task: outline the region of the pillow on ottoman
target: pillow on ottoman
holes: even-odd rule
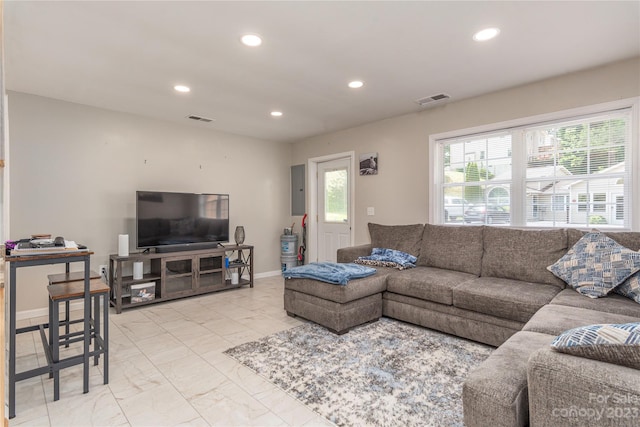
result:
[[[592,298],[605,296],[629,277],[640,270],[640,253],[631,250],[619,244],[601,232],[591,232],[586,234],[562,257],[556,263],[546,268],[564,281],[579,293]]]
[[[554,340],[551,345],[554,350],[573,355],[625,366],[640,370],[640,323],[628,323],[626,324],[602,324],[585,326],[565,331]]]

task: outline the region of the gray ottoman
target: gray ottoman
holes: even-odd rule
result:
[[[285,279],[284,308],[290,316],[298,316],[317,323],[338,334],[342,334],[354,327],[369,322],[378,320],[382,315],[382,293],[386,288],[386,277],[391,271],[387,269],[378,269],[377,274],[365,278],[352,280],[345,286],[331,284],[311,279]]]

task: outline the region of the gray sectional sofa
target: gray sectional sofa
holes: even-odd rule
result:
[[[347,332],[350,328],[386,316],[498,347],[487,360],[468,376],[463,387],[464,422],[468,426],[609,426],[640,425],[640,370],[560,353],[549,348],[555,336],[568,329],[599,323],[624,323],[640,321],[640,304],[616,294],[593,300],[576,292],[546,269],[564,255],[585,233],[575,229],[555,229],[537,230],[482,226],[444,226],[427,224],[389,226],[368,224],[372,243],[338,250],[338,262],[352,262],[360,256],[369,255],[373,247],[396,249],[417,256],[417,267],[400,271],[381,267],[374,276],[350,281],[347,286],[338,286],[307,279],[285,280],[284,307],[290,315],[306,318],[339,333]],[[613,232],[606,234],[633,251],[640,251],[640,232]]]

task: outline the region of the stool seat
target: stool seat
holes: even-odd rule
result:
[[[80,281],[84,281],[84,272],[80,271],[71,272],[56,274],[51,274],[47,275],[50,285],[60,283]],[[100,274],[92,270],[90,272],[90,279],[100,279]]]
[[[49,285],[48,289],[50,297],[54,301],[62,299],[76,298],[80,298],[84,296],[84,281],[74,281],[72,282],[66,282]],[[102,282],[100,278],[90,280],[90,294],[93,295],[101,293],[109,292],[109,286]]]
[[[49,295],[49,346],[50,356],[56,367],[49,375],[54,381],[54,401],[58,400],[60,395],[59,374],[59,369],[75,364],[74,360],[80,360],[84,357],[94,357],[94,364],[97,365],[100,355],[104,356],[104,364],[103,368],[104,384],[108,384],[108,320],[110,287],[104,283],[98,274],[94,272],[90,272],[89,297],[94,307],[82,319],[70,320],[70,302],[74,300],[82,300],[85,296],[85,288],[84,273],[68,273],[48,276],[50,284],[47,288]],[[87,354],[74,356],[60,361],[60,344],[64,343],[67,348],[73,343],[83,341],[86,333],[90,334],[89,339],[93,341],[94,349]],[[76,323],[89,324],[88,331],[70,332],[70,325]],[[59,313],[59,303],[65,303],[65,318],[61,321]],[[84,370],[84,382],[88,385],[88,369]],[[102,323],[100,312],[100,297],[103,301],[102,308]],[[66,329],[61,335],[59,329],[62,325]],[[84,392],[88,392],[88,386]]]

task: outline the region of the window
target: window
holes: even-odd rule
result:
[[[433,137],[432,164],[434,168],[435,196],[435,208],[431,211],[436,223],[488,223],[488,215],[471,215],[471,208],[482,207],[488,212],[504,210],[507,225],[543,227],[589,227],[596,223],[599,228],[631,228],[630,201],[634,192],[640,192],[640,188],[632,188],[632,147],[639,145],[632,143],[634,110],[638,105],[627,101],[625,107],[570,117],[541,121],[522,119],[518,125],[492,131],[484,127],[482,133],[467,132],[461,137]],[[453,209],[446,209],[454,198],[464,199],[467,204],[461,214],[453,215]]]
[[[605,193],[594,193],[593,196],[593,212],[606,212],[606,204],[607,194]]]
[[[466,211],[469,207],[480,204],[486,204],[488,200],[497,205],[504,204],[508,205],[511,175],[511,158],[507,155],[511,145],[511,136],[503,134],[497,134],[484,137],[472,138],[453,144],[448,144],[447,156],[442,173],[443,185],[443,197],[445,208],[445,222],[478,222],[478,216],[466,215]],[[465,208],[457,210],[455,215],[447,205],[452,199],[464,199]]]
[[[554,195],[552,199],[552,210],[557,212],[558,211],[566,211],[567,209],[567,197],[569,196],[563,195]]]
[[[581,212],[587,212],[588,210],[588,204],[587,206],[588,198],[588,194],[581,193],[583,194],[578,194],[578,211]]]
[[[348,191],[347,184],[348,182],[347,169],[337,169],[324,171],[325,192],[324,197],[325,201],[324,206],[324,222],[342,223],[347,222],[348,218],[347,208],[348,204]]]
[[[623,220],[624,218],[624,197],[622,196],[616,196],[616,203],[615,207],[616,211],[616,219],[619,220]]]
[[[206,197],[200,197],[198,200],[199,206],[199,210],[198,214],[203,217],[224,218],[228,218],[229,212],[229,201],[228,197],[222,197],[219,195],[206,195]]]

